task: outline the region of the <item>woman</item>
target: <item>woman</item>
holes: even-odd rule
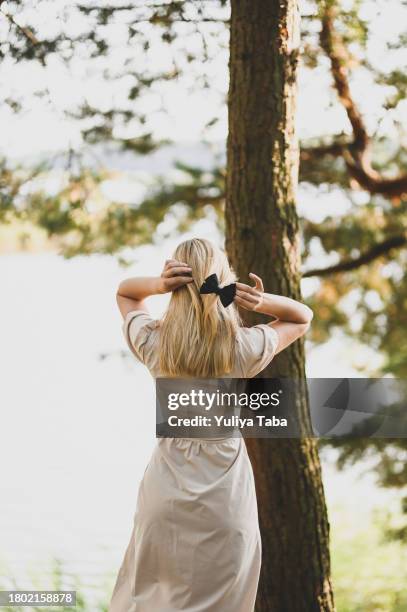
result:
[[[221,439],[159,438],[140,486],[132,536],[117,578],[109,608],[111,612],[253,612],[261,564],[261,547],[253,473],[243,437],[226,437]],[[150,371],[153,377],[250,378],[262,371],[274,356],[305,333],[312,319],[312,311],[306,306],[290,298],[264,293],[262,279],[251,273],[254,286],[237,282],[224,253],[206,240],[192,239],[180,244],[159,278],[136,278],[125,280],[119,287],[116,300],[124,320],[123,330],[131,351]],[[145,300],[148,296],[172,291],[170,303],[162,320],[155,320],[150,316]],[[271,323],[242,327],[237,307],[256,311],[273,317]],[[217,290],[206,293],[216,273],[219,288],[230,285],[229,300]]]

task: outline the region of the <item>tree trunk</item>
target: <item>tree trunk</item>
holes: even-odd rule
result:
[[[298,174],[299,153],[295,133],[296,75],[299,49],[299,16],[297,0],[231,0],[230,80],[226,212],[226,248],[232,264],[241,280],[247,283],[249,271],[253,271],[264,279],[266,291],[300,299],[300,244],[295,192]],[[315,440],[309,437],[310,423],[307,394],[303,393],[294,407],[305,436],[300,439],[248,439],[247,444],[255,473],[263,547],[262,570],[256,606],[256,612],[306,612],[335,610],[330,579],[329,529],[318,454]],[[296,342],[276,357],[263,375],[305,380],[303,340]],[[248,324],[259,322],[259,315],[242,312]]]

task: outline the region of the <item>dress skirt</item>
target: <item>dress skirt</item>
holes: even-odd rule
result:
[[[261,542],[258,523],[257,505],[253,473],[243,438],[229,438],[218,440],[207,440],[184,438],[159,438],[140,485],[132,535],[117,578],[108,612],[252,612],[254,608],[261,563]]]

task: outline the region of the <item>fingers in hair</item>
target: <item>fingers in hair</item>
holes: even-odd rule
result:
[[[174,266],[164,271],[163,275],[167,278],[168,278],[176,276],[184,276],[188,274],[191,274],[191,268],[183,266]]]

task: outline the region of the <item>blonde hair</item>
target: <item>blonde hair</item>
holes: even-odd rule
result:
[[[169,305],[160,325],[160,338],[159,367],[163,376],[188,376],[215,377],[230,373],[234,365],[235,355],[235,341],[237,330],[241,323],[237,309],[234,303],[225,308],[216,294],[201,295],[198,290],[207,276],[216,272],[220,286],[234,282],[237,278],[230,267],[225,253],[207,240],[195,238],[179,244],[172,257],[191,266],[194,281],[179,288],[172,293]]]

